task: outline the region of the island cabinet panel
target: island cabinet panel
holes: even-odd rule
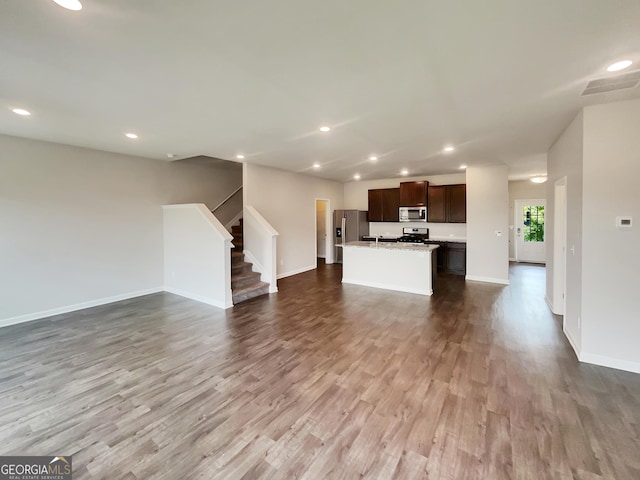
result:
[[[460,184],[458,185],[453,185],[447,186],[448,204],[448,223],[466,223],[466,184]]]
[[[466,275],[466,243],[450,242],[447,245],[446,273],[458,275]]]
[[[376,189],[368,191],[368,222],[399,222],[399,209],[400,197],[399,188],[391,188],[389,189]]]
[[[430,186],[428,189],[427,221],[433,223],[446,223],[446,186]]]
[[[400,195],[400,206],[405,207],[418,207],[427,205],[427,199],[428,181],[418,181],[414,182],[401,182],[399,191]]]
[[[433,186],[428,187],[428,207],[427,212],[428,222],[435,223],[466,223],[466,184],[457,184],[455,185]]]

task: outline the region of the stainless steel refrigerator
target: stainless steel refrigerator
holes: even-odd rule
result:
[[[335,253],[334,258],[336,263],[342,263],[343,258],[342,245],[349,242],[362,240],[362,236],[369,235],[369,224],[367,220],[367,211],[349,210],[334,210],[334,229],[333,229]]]

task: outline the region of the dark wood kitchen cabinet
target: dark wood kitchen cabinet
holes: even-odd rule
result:
[[[426,243],[430,244],[439,245],[439,247],[436,251],[437,263],[437,272],[442,273],[456,275],[466,275],[466,243],[462,242],[429,241]]]
[[[447,251],[445,272],[450,274],[461,275],[466,275],[466,243],[456,242],[447,242]]]
[[[390,188],[388,189],[376,189],[368,191],[368,222],[399,222],[400,188]]]
[[[466,184],[457,184],[455,185],[431,186],[428,189],[428,207],[427,212],[428,222],[435,223],[466,223]]]
[[[404,182],[400,183],[400,207],[417,207],[421,206],[423,207],[427,205],[427,201],[428,181],[418,181],[414,182]]]
[[[448,223],[466,223],[466,184],[459,184],[457,185],[447,185]]]
[[[431,186],[428,188],[427,221],[431,223],[446,223],[446,186]]]

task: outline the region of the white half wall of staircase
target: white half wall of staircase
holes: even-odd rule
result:
[[[163,205],[164,255],[164,263],[165,291],[183,296],[222,308],[233,307],[231,285],[231,260],[232,236],[207,208],[204,204]]]

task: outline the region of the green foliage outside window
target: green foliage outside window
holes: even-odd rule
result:
[[[524,218],[524,242],[544,242],[544,206],[525,206],[523,214]]]

